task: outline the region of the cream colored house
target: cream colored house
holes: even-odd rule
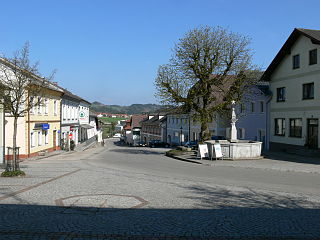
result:
[[[61,98],[63,91],[52,84],[46,88],[44,96],[40,99],[35,99],[36,97],[30,98],[30,101],[36,101],[40,100],[42,104],[31,109],[31,111],[18,119],[17,140],[17,147],[19,147],[19,155],[20,159],[35,156],[44,151],[49,152],[59,149],[60,118],[60,112]],[[13,143],[13,117],[6,115],[5,134],[5,147],[12,147]],[[10,154],[6,153],[6,157],[8,158]]]
[[[305,147],[319,149],[320,139],[319,129],[320,107],[320,61],[319,57],[320,47],[320,30],[311,30],[298,28],[293,30],[291,34],[269,66],[262,77],[263,80],[270,81],[270,88],[273,94],[270,104],[269,135],[270,133],[270,149],[277,150],[296,149]]]

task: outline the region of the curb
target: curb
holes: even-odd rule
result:
[[[36,158],[28,158],[21,161],[22,162],[34,161],[44,159],[51,157],[57,156],[59,155],[68,154],[69,152],[67,151],[65,152],[56,153],[44,156],[39,156]]]
[[[171,155],[171,156],[165,154],[165,156],[166,156],[170,158],[186,162],[194,163],[202,165],[204,165],[204,163],[200,163],[202,162],[187,159],[176,156]]]

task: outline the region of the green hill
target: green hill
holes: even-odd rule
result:
[[[112,113],[117,114],[117,113],[132,114],[137,114],[150,112],[154,112],[164,107],[162,105],[152,104],[133,104],[129,106],[111,105],[106,105],[99,102],[93,102],[90,109],[96,112]]]

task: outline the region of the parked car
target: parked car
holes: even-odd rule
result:
[[[149,143],[149,147],[153,148],[154,147],[169,147],[170,145],[168,143],[160,141],[161,140],[150,140]]]
[[[211,140],[228,140],[223,136],[213,136],[212,135]]]
[[[117,138],[121,138],[122,135],[119,133],[117,133],[112,137]]]
[[[198,141],[189,141],[185,143],[184,146],[189,148],[196,149],[198,148]]]
[[[143,147],[147,146],[147,144],[145,142],[141,141],[140,140],[137,144],[138,146],[142,146]]]

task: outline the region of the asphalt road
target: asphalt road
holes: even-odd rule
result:
[[[130,147],[119,144],[116,139],[109,139],[103,148],[96,148],[81,152],[61,155],[33,161],[26,161],[20,165],[27,174],[26,178],[0,178],[0,239],[149,239],[300,239],[313,239],[320,238],[320,193],[319,186],[320,174],[248,168],[250,167],[208,166],[179,161],[163,155],[169,149],[139,147]]]
[[[320,174],[297,172],[288,172],[268,170],[264,170],[247,168],[239,168],[224,166],[209,166],[180,161],[164,156],[164,153],[169,150],[165,148],[133,147],[129,147],[121,143],[116,139],[111,139],[106,142],[105,148],[107,150],[103,152],[91,163],[102,168],[109,168],[136,173],[159,176],[165,178],[182,179],[192,181],[196,183],[200,182],[216,184],[227,186],[235,186],[268,190],[300,194],[306,194],[320,197]],[[272,160],[269,164],[272,165]]]

